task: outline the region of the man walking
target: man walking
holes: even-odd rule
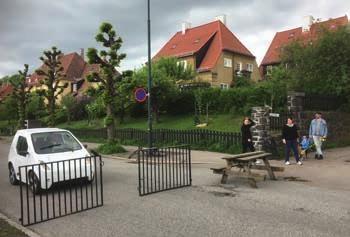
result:
[[[315,158],[318,159],[323,159],[323,157],[322,148],[321,150],[323,140],[327,137],[328,130],[326,121],[323,119],[322,118],[322,114],[319,112],[318,111],[315,115],[315,117],[311,122],[309,130],[309,137],[312,138],[316,147],[316,151]]]

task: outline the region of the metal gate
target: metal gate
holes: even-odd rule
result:
[[[102,170],[103,162],[101,156],[96,155],[75,159],[65,160],[22,166],[19,167],[20,208],[21,213],[20,221],[23,226],[31,225],[54,219],[98,207],[103,206],[103,179]]]
[[[191,162],[191,151],[190,146],[186,145],[181,146],[177,146],[161,148],[140,149],[138,152],[138,176],[139,186],[138,184],[139,195],[142,196],[163,191],[184,187],[192,185]]]

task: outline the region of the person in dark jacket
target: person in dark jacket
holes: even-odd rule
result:
[[[286,150],[285,157],[285,164],[288,165],[290,164],[289,159],[290,151],[292,148],[294,155],[294,156],[298,165],[302,165],[302,163],[299,159],[298,148],[298,138],[299,138],[297,126],[294,123],[292,118],[288,116],[287,122],[288,123],[283,126],[282,133],[282,140],[285,145],[285,152]]]
[[[251,152],[255,151],[252,140],[251,127],[255,125],[255,124],[249,117],[245,117],[242,124],[241,128],[242,140],[242,152],[244,153],[248,151],[248,148]]]

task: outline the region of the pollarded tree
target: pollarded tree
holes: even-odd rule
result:
[[[100,66],[100,70],[89,75],[87,78],[90,81],[100,82],[104,88],[103,92],[103,96],[106,107],[106,113],[105,124],[107,128],[108,139],[112,141],[115,137],[116,115],[117,111],[116,110],[117,85],[120,81],[121,76],[116,69],[120,64],[121,60],[123,60],[127,54],[119,53],[119,49],[120,49],[122,45],[122,41],[121,37],[117,36],[115,31],[110,23],[102,23],[100,27],[99,26],[99,31],[95,37],[96,41],[102,44],[105,49],[99,51],[94,48],[89,48],[87,52],[87,56],[90,64],[97,64]]]
[[[20,70],[18,75],[11,77],[9,81],[12,87],[12,95],[15,100],[16,100],[17,106],[17,112],[18,116],[17,129],[21,129],[24,128],[24,123],[26,112],[26,107],[29,101],[30,93],[30,87],[27,87],[26,79],[27,77],[28,69],[28,65],[24,63],[24,70],[22,71]]]
[[[38,75],[44,77],[40,80],[40,84],[45,87],[39,92],[44,96],[47,101],[47,108],[49,116],[48,121],[48,126],[54,126],[55,122],[55,112],[56,100],[60,94],[62,94],[64,90],[68,85],[67,83],[62,84],[61,81],[65,77],[64,73],[64,69],[60,61],[61,55],[62,57],[62,52],[55,47],[51,47],[53,49],[44,51],[44,55],[39,58],[44,63],[43,67],[35,71]]]

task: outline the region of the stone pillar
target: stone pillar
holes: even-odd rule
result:
[[[254,146],[257,151],[261,151],[263,149],[263,145],[270,135],[269,134],[269,115],[270,109],[267,107],[253,107],[252,109],[251,118],[256,124],[252,129],[253,142]]]
[[[300,135],[304,135],[307,133],[306,116],[303,106],[304,105],[305,93],[301,92],[288,92],[287,101],[288,108],[289,114],[293,117],[294,121],[297,125],[298,126]]]

